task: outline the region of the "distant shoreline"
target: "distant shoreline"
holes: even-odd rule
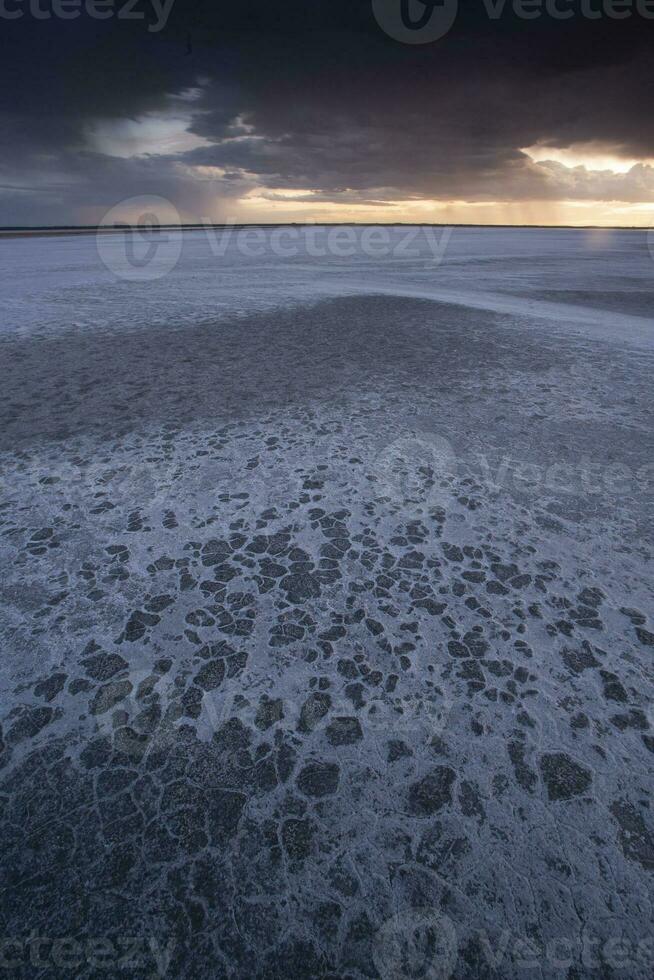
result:
[[[489,229],[543,230],[604,231],[648,231],[649,225],[623,226],[508,224],[485,224],[442,222],[297,222],[249,222],[230,224],[163,224],[148,231],[192,231],[258,228],[346,227],[417,227]],[[77,235],[115,234],[143,230],[126,224],[115,228],[98,226],[0,227],[0,238],[59,237]]]

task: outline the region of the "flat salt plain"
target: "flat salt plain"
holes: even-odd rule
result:
[[[644,232],[457,228],[436,268],[422,233],[412,244],[420,256],[243,256],[232,238],[223,256],[213,254],[204,231],[182,233],[180,262],[161,280],[126,282],[100,262],[93,235],[0,240],[4,301],[0,333],[0,593],[0,837],[2,848],[0,932],[5,956],[22,975],[310,978],[650,977],[654,974],[652,773],[654,768],[652,543],[654,312],[654,266]],[[125,250],[122,233],[101,247]]]

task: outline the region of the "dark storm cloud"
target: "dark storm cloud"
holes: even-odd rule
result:
[[[654,157],[653,81],[651,67],[654,23],[635,16],[626,20],[520,20],[507,8],[499,20],[489,20],[481,0],[461,4],[455,26],[445,38],[426,46],[400,44],[384,34],[372,16],[370,0],[238,0],[177,0],[164,30],[152,34],[144,21],[105,20],[37,21],[30,17],[0,22],[2,49],[0,108],[3,142],[0,170],[0,221],[6,224],[72,220],[81,208],[105,208],[132,194],[162,194],[191,211],[205,207],[207,194],[226,203],[252,187],[315,191],[315,200],[344,202],[417,198],[484,200],[554,199],[561,197],[651,200],[652,186],[648,172],[602,179],[551,165],[537,166],[519,150],[538,142],[560,147],[591,141],[613,146],[626,157]],[[127,159],[113,154],[110,137],[97,146],[91,135],[99,125],[179,112],[182,105],[198,148]],[[210,183],[188,167],[221,168]],[[193,97],[175,102],[174,96],[191,90]]]

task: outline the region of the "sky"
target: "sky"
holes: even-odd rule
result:
[[[0,226],[94,225],[106,217],[130,221],[142,211],[143,197],[157,198],[160,220],[234,222],[347,221],[651,226],[654,222],[654,0],[548,0],[548,10],[536,0],[465,0],[441,0],[440,12],[413,0],[137,0],[0,0]],[[404,2],[414,24],[450,28],[434,40],[397,27]]]

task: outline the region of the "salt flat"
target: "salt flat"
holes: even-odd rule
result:
[[[180,260],[161,278],[133,282],[115,275],[125,236],[113,236],[101,262],[93,236],[1,240],[0,259],[7,274],[0,334],[0,533],[1,648],[0,781],[3,898],[0,935],[25,946],[31,935],[77,942],[77,977],[99,974],[88,948],[100,938],[115,975],[201,977],[651,977],[654,816],[652,812],[654,603],[652,593],[654,266],[644,232],[457,228],[437,263],[423,234],[410,243],[419,255],[397,253],[404,229],[393,230],[388,255],[242,254],[235,236],[219,245],[202,231],[169,233]],[[45,943],[31,975],[44,975],[57,963],[54,943]],[[131,937],[133,963],[118,962]]]

